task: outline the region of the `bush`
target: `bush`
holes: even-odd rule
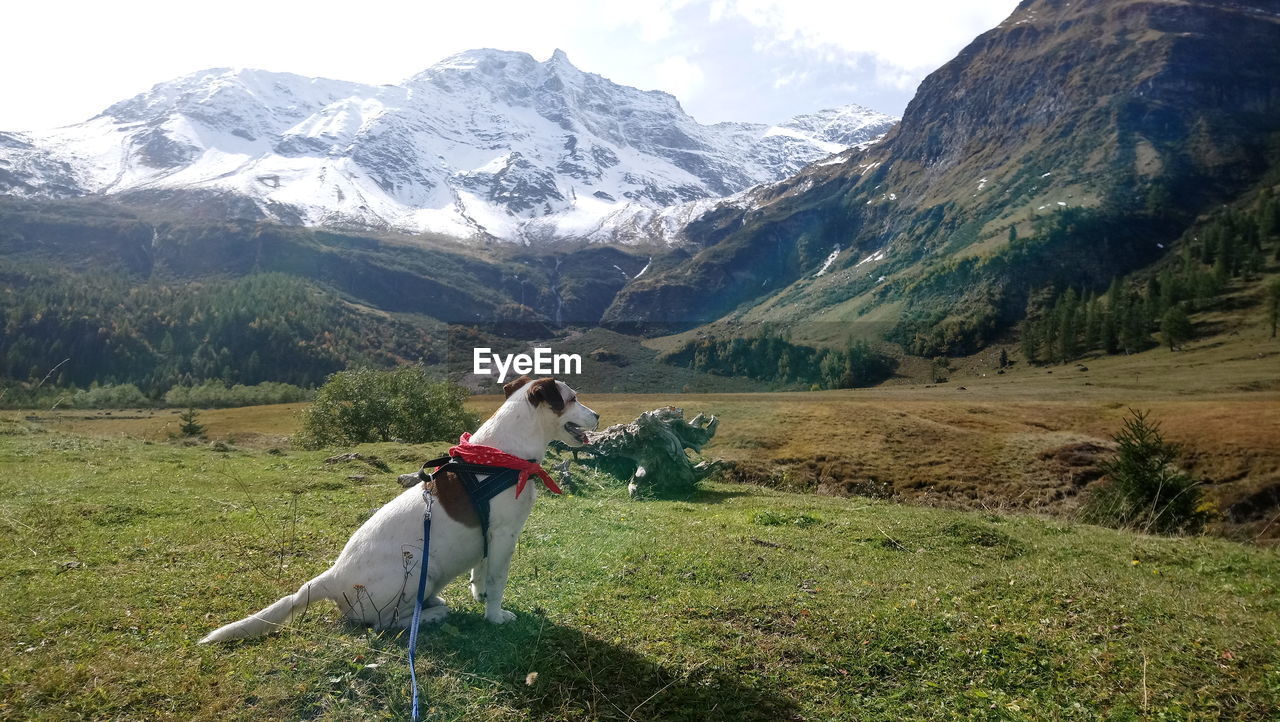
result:
[[[164,396],[165,405],[171,407],[219,408],[296,402],[307,400],[311,393],[307,390],[291,384],[273,382],[265,382],[254,385],[230,385],[217,381],[209,381],[203,384],[192,386],[174,386]]]
[[[302,429],[294,441],[305,449],[383,441],[415,443],[456,439],[462,432],[474,429],[479,420],[462,406],[468,392],[453,382],[432,379],[421,366],[406,366],[388,371],[381,371],[364,368],[339,372],[332,375],[317,392],[314,403],[303,412]]]
[[[133,384],[94,386],[88,390],[50,385],[26,384],[0,380],[0,408],[20,409],[53,408],[107,409],[152,407],[154,403]]]
[[[134,408],[152,405],[152,401],[133,384],[120,384],[116,385],[95,386],[87,390],[76,391],[70,398],[70,405],[76,408],[88,409],[123,408]]]
[[[1115,527],[1128,527],[1151,533],[1189,533],[1199,531],[1208,517],[1201,507],[1202,495],[1199,482],[1174,465],[1179,450],[1176,444],[1164,440],[1157,423],[1148,420],[1149,412],[1130,410],[1131,415],[1114,438],[1118,446],[1115,456],[1099,464],[1107,479],[1093,487],[1082,509],[1084,521]]]

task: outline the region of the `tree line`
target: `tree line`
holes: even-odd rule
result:
[[[849,388],[873,385],[890,377],[896,367],[896,360],[877,351],[865,341],[854,341],[842,349],[815,348],[791,343],[780,335],[766,331],[752,337],[716,338],[703,338],[692,341],[661,358],[668,363],[723,376],[742,376],[759,380],[783,383],[800,383],[821,388]]]
[[[149,396],[133,383],[99,385],[95,383],[84,389],[46,384],[0,384],[0,408],[37,408],[116,409],[162,407],[177,408],[220,408],[297,402],[308,400],[314,395],[312,391],[294,385],[275,382],[264,382],[254,385],[229,384],[219,381],[207,381],[195,386],[174,386],[161,396]]]

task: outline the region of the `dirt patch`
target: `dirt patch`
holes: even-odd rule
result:
[[[861,496],[882,499],[893,498],[896,493],[893,484],[848,459],[831,459],[824,455],[807,460],[787,458],[768,463],[727,462],[723,471],[723,477],[726,481],[751,484],[792,491],[807,492],[830,496]]]
[[[1044,450],[1037,457],[1047,464],[1051,472],[1058,474],[1069,481],[1074,487],[1079,488],[1102,477],[1101,462],[1111,453],[1111,449],[1098,443],[1090,442],[1079,442]]]

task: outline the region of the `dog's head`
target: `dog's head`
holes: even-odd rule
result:
[[[566,384],[553,378],[531,379],[527,376],[522,376],[504,385],[504,393],[509,401],[514,394],[520,393],[552,432],[551,440],[559,440],[572,447],[578,447],[587,443],[587,431],[597,429],[599,415],[580,401],[576,392]]]

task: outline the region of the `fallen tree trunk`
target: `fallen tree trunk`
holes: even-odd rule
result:
[[[721,468],[721,460],[693,462],[686,452],[686,448],[698,453],[714,436],[719,423],[717,417],[704,417],[701,413],[690,421],[685,421],[682,408],[666,407],[643,413],[630,423],[611,426],[599,432],[589,434],[589,444],[573,450],[575,458],[584,453],[591,456],[584,461],[628,482],[632,496],[645,492],[660,494],[685,493],[693,490],[696,484]]]

